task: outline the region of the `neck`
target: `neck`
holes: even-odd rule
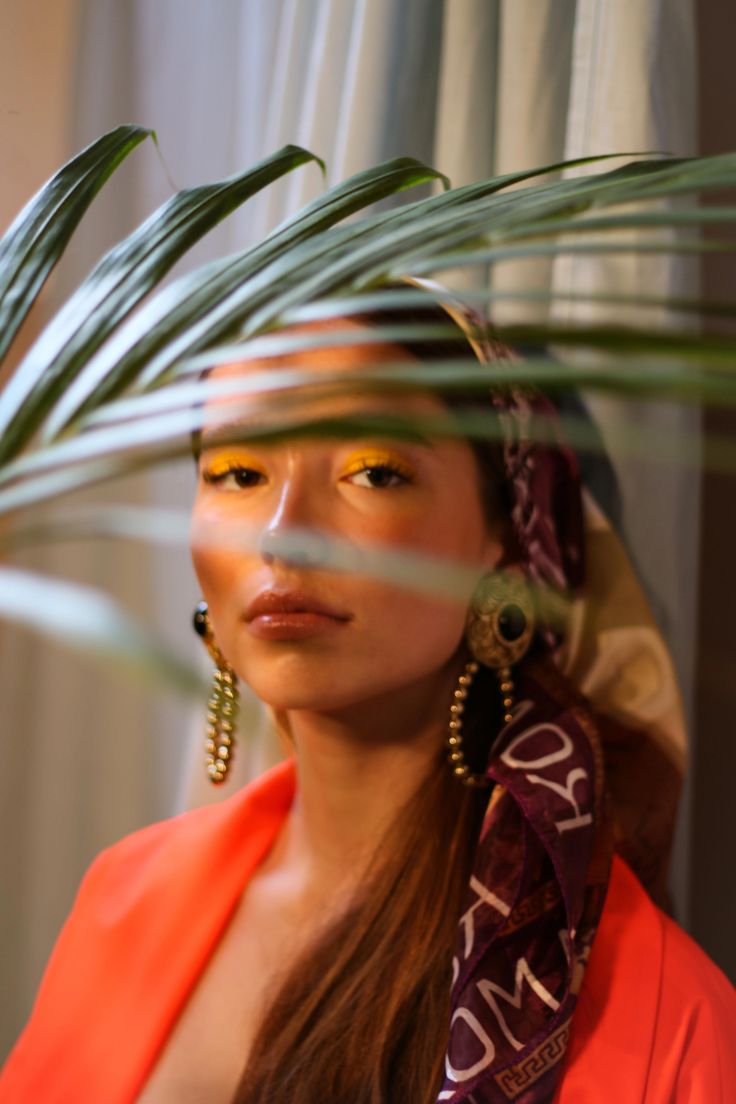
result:
[[[296,754],[298,782],[297,795],[279,844],[279,864],[292,870],[306,893],[353,886],[369,861],[385,830],[437,763],[442,754],[451,694],[461,668],[455,659],[440,673],[354,706],[332,712],[288,711],[287,719]]]

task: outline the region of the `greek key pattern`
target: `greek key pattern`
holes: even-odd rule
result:
[[[530,1054],[521,1062],[498,1073],[494,1078],[509,1101],[515,1099],[562,1059],[565,1053],[568,1041],[571,1020],[567,1019],[551,1036],[546,1039]]]

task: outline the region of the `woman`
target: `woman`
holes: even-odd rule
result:
[[[208,722],[208,772],[216,783],[228,772],[239,677],[271,708],[290,749],[288,760],[232,798],[137,832],[101,855],[89,871],[47,970],[34,1013],[0,1080],[0,1101],[357,1103],[454,1102],[723,1102],[736,1098],[735,998],[725,978],[649,898],[630,867],[661,895],[677,782],[678,707],[669,663],[616,540],[590,498],[582,499],[576,459],[560,439],[535,447],[524,430],[541,413],[557,434],[553,408],[541,395],[497,390],[491,397],[503,431],[502,446],[439,435],[332,437],[234,445],[224,440],[228,404],[215,403],[198,447],[199,484],[193,514],[193,558],[206,604],[195,620],[218,666]],[[379,359],[415,363],[417,346],[344,344],[285,358],[286,365],[345,375],[340,395],[313,392],[303,412],[314,417],[409,415],[451,418],[468,397],[350,387],[350,374]],[[381,549],[454,563],[455,594],[430,593],[369,574],[336,570],[325,553],[303,558],[292,541],[303,530],[324,532],[356,556]],[[502,355],[456,307],[447,305],[481,360]],[[215,380],[264,369],[257,361],[213,369]],[[254,398],[238,421],[259,423],[270,411]],[[383,319],[374,316],[336,324],[351,334]],[[241,531],[258,534],[255,546],[232,539]]]

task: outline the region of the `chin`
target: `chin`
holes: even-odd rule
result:
[[[277,653],[250,646],[241,649],[236,669],[239,676],[265,705],[277,710],[299,710],[328,713],[370,703],[436,677],[454,653],[453,648],[445,643],[423,656],[409,647],[397,649],[396,642],[382,640],[357,649],[343,645],[339,648],[291,646]]]
[[[369,695],[365,688],[349,687],[346,678],[321,660],[316,670],[314,664],[271,664],[265,670],[251,664],[243,670],[241,677],[260,701],[275,710],[304,710],[324,712],[350,705]]]
[[[396,689],[395,685],[385,685],[374,676],[369,679],[356,677],[356,663],[338,662],[332,665],[321,658],[319,663],[295,662],[268,665],[268,668],[252,665],[247,671],[243,669],[243,679],[250,687],[253,693],[266,705],[276,710],[298,710],[327,713],[360,705],[387,691]]]
[[[289,688],[251,685],[252,692],[267,706],[278,711],[303,711],[327,713],[357,704],[368,695],[353,696],[344,694],[336,695],[326,690],[322,693],[318,688],[293,686]]]

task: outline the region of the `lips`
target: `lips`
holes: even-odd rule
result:
[[[301,592],[268,590],[260,593],[249,606],[245,614],[245,620],[251,635],[267,640],[298,640],[330,633],[343,627],[351,620],[351,615],[313,596]]]
[[[261,592],[248,607],[245,614],[245,621],[250,622],[259,617],[282,614],[314,614],[340,621],[349,621],[351,615],[303,592],[289,591],[266,590]]]

